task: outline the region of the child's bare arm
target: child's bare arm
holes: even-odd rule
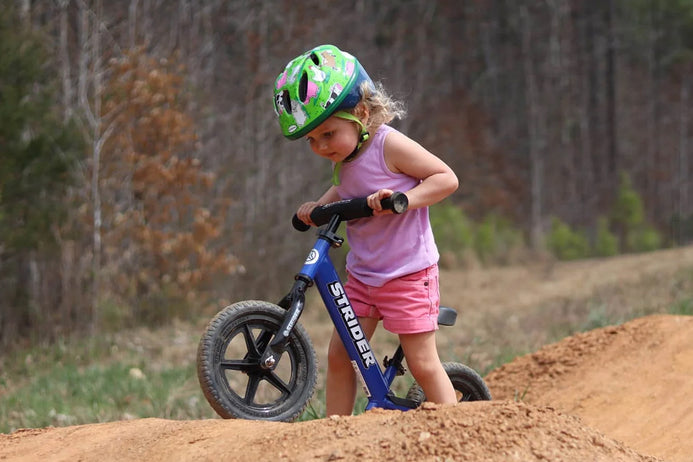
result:
[[[323,205],[338,201],[340,198],[334,186],[332,186],[316,201],[310,201],[305,203],[300,206],[297,212],[298,218],[305,223],[313,225],[310,215],[314,208],[320,205]]]
[[[415,141],[400,133],[395,132],[388,135],[385,141],[384,152],[386,164],[390,170],[396,173],[402,173],[421,180],[421,183],[409,191],[405,191],[409,200],[409,208],[412,209],[425,207],[437,203],[454,192],[458,186],[458,181],[457,177],[450,167]],[[380,190],[371,195],[375,210],[380,210],[378,201],[384,197],[389,196],[392,192],[388,190]],[[372,199],[369,195],[369,206]]]

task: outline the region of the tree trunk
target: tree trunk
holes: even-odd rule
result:
[[[675,234],[674,237],[675,242],[685,242],[690,236],[685,236],[685,226],[688,221],[687,218],[689,211],[689,184],[690,186],[688,153],[689,144],[690,104],[691,76],[690,78],[691,66],[686,66],[687,73],[683,71],[680,92],[679,141],[678,166],[678,188],[677,209],[676,211],[679,218],[677,225],[678,229],[673,230]]]
[[[606,44],[606,64],[605,69],[606,99],[606,134],[608,146],[608,154],[607,171],[609,178],[607,184],[618,185],[618,145],[616,95],[616,85],[615,40],[613,21],[614,11],[614,0],[609,0],[604,6],[605,10]]]
[[[59,4],[60,8],[59,29],[59,47],[60,63],[62,84],[63,112],[65,119],[69,119],[72,115],[73,103],[73,90],[70,72],[70,62],[68,40],[68,7],[71,0],[60,0]]]
[[[530,172],[531,195],[530,212],[530,233],[531,245],[534,250],[542,250],[544,246],[544,235],[542,223],[543,217],[543,163],[541,153],[542,140],[541,119],[538,97],[537,78],[532,53],[532,28],[531,19],[526,7],[521,5],[520,10],[522,22],[522,50],[526,95],[526,104],[528,131],[528,141]]]
[[[656,2],[652,2],[650,9],[647,58],[648,69],[646,94],[649,95],[646,105],[647,115],[646,129],[647,135],[647,142],[645,156],[645,169],[646,173],[645,200],[656,208],[660,203],[660,185],[657,177],[657,173],[661,161],[660,156],[660,143],[659,132],[660,107],[659,105],[661,89],[659,62],[660,58],[659,41],[660,33],[660,11]]]
[[[96,0],[95,11],[90,11],[83,2],[79,2],[80,15],[79,30],[80,53],[78,86],[80,107],[85,116],[87,136],[90,141],[92,166],[90,187],[92,212],[92,291],[90,327],[93,331],[97,328],[99,320],[98,311],[98,305],[101,294],[102,214],[101,194],[99,185],[100,181],[101,149],[103,144],[101,104],[102,85],[101,58],[101,36],[102,0]]]

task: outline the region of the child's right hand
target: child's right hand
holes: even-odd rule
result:
[[[310,201],[305,203],[300,206],[296,214],[300,220],[309,225],[315,226],[310,217],[311,212],[318,206],[320,205],[319,203],[314,201]]]

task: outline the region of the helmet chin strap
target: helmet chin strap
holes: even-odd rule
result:
[[[336,163],[333,170],[332,184],[336,186],[340,184],[340,172],[343,162],[349,162],[354,158],[364,143],[369,139],[370,135],[360,119],[351,113],[344,111],[339,111],[333,114],[333,116],[354,122],[360,127],[359,139],[355,148],[344,160]]]

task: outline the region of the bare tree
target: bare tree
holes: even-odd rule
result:
[[[690,153],[689,149],[690,129],[690,119],[691,89],[692,79],[690,75],[693,70],[693,65],[689,62],[684,65],[685,70],[681,74],[680,94],[679,137],[677,188],[678,197],[676,201],[679,220],[676,239],[680,243],[683,239],[683,231],[682,227],[685,222],[685,218],[690,209],[690,164],[689,159]]]
[[[78,63],[77,90],[78,104],[85,137],[89,142],[91,153],[90,157],[91,165],[90,191],[92,236],[92,277],[91,328],[96,329],[99,322],[99,308],[101,293],[102,265],[102,228],[103,222],[102,203],[100,183],[101,157],[104,144],[108,139],[113,129],[113,125],[108,123],[109,116],[102,112],[103,82],[105,69],[103,65],[104,53],[102,46],[105,29],[102,0],[96,0],[92,3],[85,0],[78,0],[78,41],[80,45]]]
[[[522,50],[524,75],[526,90],[527,116],[531,193],[530,206],[530,237],[532,247],[537,250],[542,249],[544,244],[543,229],[543,176],[544,164],[542,156],[545,132],[543,117],[540,110],[538,84],[535,66],[533,61],[534,57],[532,43],[532,23],[530,15],[526,6],[520,6],[520,13],[522,24]]]
[[[59,17],[59,57],[61,72],[62,88],[63,108],[64,116],[67,120],[72,116],[73,110],[73,86],[71,80],[71,67],[70,54],[68,42],[68,8],[71,0],[59,0],[59,6],[60,10]]]

